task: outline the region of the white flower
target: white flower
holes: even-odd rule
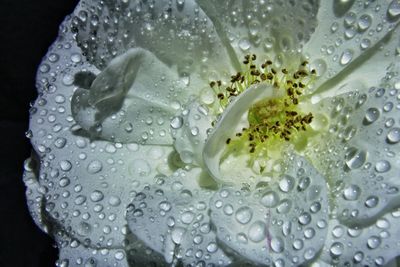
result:
[[[206,0],[146,1],[133,0],[103,1],[87,0],[80,3],[72,15],[61,26],[60,35],[39,68],[37,83],[39,97],[31,109],[30,137],[34,150],[32,157],[26,162],[24,180],[27,186],[28,205],[38,226],[55,238],[60,252],[59,266],[147,266],[151,265],[218,266],[296,266],[301,265],[372,266],[389,264],[399,254],[400,216],[399,202],[400,86],[399,66],[400,38],[398,29],[400,1],[312,1],[210,1]]]

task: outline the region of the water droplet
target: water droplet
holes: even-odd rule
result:
[[[359,252],[361,251],[355,253],[353,258],[356,263],[358,263],[362,261],[364,257],[364,256],[363,252]]]
[[[370,249],[374,249],[378,247],[381,243],[381,238],[378,236],[371,236],[369,239],[368,237],[367,244]]]
[[[87,171],[92,174],[94,174],[100,172],[102,169],[102,164],[101,162],[97,160],[94,160],[90,162],[87,167]]]
[[[380,173],[383,173],[389,171],[391,167],[390,163],[386,160],[380,160],[382,161],[378,161],[375,166],[375,170]]]
[[[185,224],[190,224],[193,220],[195,215],[194,213],[190,211],[188,211],[184,212],[181,216],[181,221]]]
[[[225,214],[229,216],[233,214],[233,206],[229,204],[228,204],[224,206],[223,210]]]
[[[371,124],[377,120],[379,118],[380,114],[379,110],[376,108],[369,108],[366,112],[363,122],[363,124],[367,125]]]
[[[172,207],[170,203],[166,201],[163,201],[159,203],[159,207],[162,211],[167,212],[170,210],[171,210]]]
[[[400,128],[394,128],[390,130],[387,135],[387,141],[392,144],[398,143],[400,140]]]
[[[361,16],[358,21],[358,27],[360,31],[364,31],[368,29],[370,26],[372,22],[372,17],[370,15],[366,14],[365,14]]]
[[[294,178],[288,175],[284,175],[280,181],[279,183],[279,187],[282,191],[286,193],[292,190],[294,186],[295,182]]]
[[[240,42],[238,44],[240,49],[244,51],[247,51],[251,46],[251,45],[248,39],[244,38],[238,41]]]
[[[186,231],[183,227],[177,227],[173,229],[171,233],[171,238],[174,243],[179,245],[181,242]]]
[[[276,238],[272,238],[271,243],[271,248],[274,252],[279,253],[281,253],[284,249],[284,241],[279,237],[274,237]]]
[[[104,197],[103,193],[100,191],[96,190],[92,192],[90,196],[90,198],[93,202],[97,202],[102,200]]]
[[[365,206],[369,208],[373,208],[376,207],[379,201],[379,198],[375,196],[370,196],[370,198],[369,196],[365,202]]]
[[[263,241],[266,235],[265,231],[266,229],[266,225],[261,221],[255,221],[250,227],[248,231],[248,235],[250,240],[257,243],[258,242]]]
[[[299,216],[298,220],[300,224],[305,225],[309,224],[311,221],[311,217],[309,213],[305,212],[304,212]]]
[[[280,204],[276,207],[278,213],[283,214],[284,214],[290,211],[292,204],[293,203],[289,200],[287,199],[283,199],[285,200],[282,200]]]
[[[393,19],[397,19],[399,17],[400,13],[400,2],[398,0],[394,0],[389,4],[387,13],[388,13],[389,18]]]
[[[343,197],[347,200],[352,200],[350,201],[357,200],[360,195],[361,191],[361,189],[356,185],[353,184],[348,186],[343,190]]]
[[[206,248],[209,253],[215,253],[217,251],[218,247],[216,243],[214,242],[210,242],[207,247],[208,248]]]
[[[334,256],[338,256],[342,255],[344,249],[344,245],[342,243],[338,242],[335,242],[331,245],[330,250],[331,254]]]
[[[279,197],[277,193],[272,191],[267,191],[262,197],[260,201],[260,203],[266,207],[270,208],[271,207],[275,207],[279,202]]]
[[[170,123],[170,126],[174,129],[178,129],[182,127],[183,123],[183,118],[179,116],[174,116],[176,117],[173,117]]]
[[[365,162],[367,158],[367,152],[366,152],[362,150],[360,151],[355,148],[350,148],[346,154],[345,158],[347,167],[350,169],[356,169],[361,167]]]
[[[235,217],[238,222],[242,224],[246,224],[250,222],[252,218],[253,214],[253,212],[251,208],[247,207],[240,207],[236,212]]]
[[[340,64],[342,65],[346,65],[352,60],[353,56],[353,51],[352,51],[348,49],[344,51],[341,56],[340,60]]]

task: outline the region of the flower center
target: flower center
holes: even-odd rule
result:
[[[253,54],[245,56],[243,63],[244,65],[244,71],[231,76],[230,85],[226,86],[222,81],[214,81],[210,82],[210,86],[214,91],[218,98],[219,106],[219,113],[222,113],[232,100],[243,92],[252,85],[264,83],[270,85],[267,90],[273,90],[273,98],[263,99],[253,104],[249,109],[247,115],[247,120],[248,126],[244,127],[232,137],[225,140],[228,146],[227,153],[247,151],[250,155],[250,162],[252,166],[256,160],[265,161],[274,157],[274,151],[278,158],[283,148],[291,143],[295,144],[301,141],[301,136],[311,127],[307,126],[312,122],[314,117],[312,113],[303,111],[300,104],[303,98],[303,94],[316,78],[316,71],[310,68],[307,61],[301,61],[296,65],[289,66],[285,68],[277,68],[273,61],[269,60],[265,60],[260,64],[256,62],[257,56]],[[265,164],[259,164],[261,173],[265,168]]]

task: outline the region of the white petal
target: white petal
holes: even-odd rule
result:
[[[182,113],[182,114],[175,117],[171,120],[172,135],[174,139],[174,145],[175,149],[180,155],[181,160],[186,164],[194,164],[197,166],[202,166],[203,164],[202,154],[205,143],[208,136],[208,133],[212,128],[211,124],[213,119],[207,107],[198,103],[197,101],[193,101]]]
[[[360,4],[355,1],[341,1],[329,0],[327,1],[321,1],[321,6],[318,13],[318,25],[312,37],[304,47],[303,51],[310,57],[311,65],[316,70],[319,77],[314,85],[317,92],[326,90],[331,88],[329,79],[335,76],[340,75],[335,79],[340,79],[345,76],[355,68],[362,66],[362,62],[366,60],[377,50],[379,50],[379,42],[398,26],[399,16],[392,16],[391,7],[387,0],[385,3],[377,3],[369,2],[364,4]],[[329,84],[324,85],[325,81]],[[319,88],[322,84],[323,88]]]
[[[269,97],[273,97],[275,89],[272,86],[264,84],[257,84],[248,88],[241,94],[228,106],[215,126],[213,131],[210,135],[204,147],[203,155],[204,165],[209,174],[217,181],[224,184],[230,184],[237,183],[242,178],[238,177],[232,177],[232,172],[229,174],[225,174],[221,169],[221,159],[225,150],[226,150],[227,145],[225,141],[229,138],[233,137],[235,133],[241,130],[247,122],[247,112],[251,106],[253,104],[258,101]],[[242,169],[249,170],[248,166],[241,165]],[[241,162],[245,162],[243,159]]]
[[[74,14],[76,15],[73,20],[72,29],[76,34],[78,43],[87,56],[89,61],[101,69],[108,65],[111,60],[117,55],[123,54],[131,48],[140,47],[150,51],[166,65],[177,65],[179,74],[188,74],[202,71],[206,72],[224,70],[229,71],[229,57],[211,21],[197,4],[193,0],[177,1],[124,1],[120,3],[113,1],[105,1],[100,3],[96,1],[89,1],[81,2]]]
[[[388,89],[372,87],[368,93],[349,93],[321,101],[315,114],[323,114],[330,119],[328,133],[322,136],[317,145],[310,147],[310,157],[315,165],[328,179],[331,185],[332,198],[336,206],[339,220],[348,224],[367,224],[374,220],[384,212],[390,210],[399,203],[400,197],[399,191],[400,183],[397,177],[399,172],[400,160],[398,155],[400,146],[400,130],[398,126],[399,108],[398,90],[390,87]]]
[[[183,81],[179,78],[177,74],[161,62],[153,54],[141,49],[132,49],[124,54],[112,60],[110,64],[96,78],[89,89],[78,89],[74,94],[71,104],[74,118],[82,128],[86,130],[92,138],[98,138],[125,143],[136,142],[150,144],[173,144],[169,131],[169,121],[181,104],[187,102],[187,97],[190,92]]]
[[[400,210],[397,209],[393,211],[385,214],[372,224],[365,227],[348,227],[333,219],[329,223],[329,231],[321,259],[329,263],[339,266],[345,266],[349,263],[352,263],[356,266],[386,266],[394,258],[400,254],[400,245],[397,238],[400,234]]]
[[[277,181],[261,182],[256,190],[251,193],[245,190],[229,187],[222,188],[219,192],[215,194],[210,203],[212,221],[216,226],[218,240],[255,264],[285,266],[300,265],[314,259],[323,246],[327,231],[328,215],[328,198],[325,180],[303,157],[291,156],[286,159],[287,168],[282,172],[282,176]]]
[[[201,169],[194,169],[188,172],[182,171],[177,171],[172,177],[158,177],[155,185],[149,186],[145,186],[144,190],[137,194],[134,200],[128,207],[127,218],[129,227],[134,234],[151,248],[164,255],[165,261],[169,264],[175,264],[181,260],[185,266],[197,266],[197,264],[213,264],[217,263],[223,267],[231,263],[231,261],[221,249],[216,241],[216,235],[210,224],[210,219],[208,213],[208,200],[212,196],[212,192],[200,189],[197,184]]]
[[[307,41],[316,26],[316,17],[319,1],[259,1],[255,0],[249,1],[245,0],[241,1],[220,1],[198,0],[197,2],[211,19],[221,37],[225,35],[240,58],[245,54],[254,53],[261,55],[266,53],[273,57],[283,52],[295,51],[301,47],[303,43]]]

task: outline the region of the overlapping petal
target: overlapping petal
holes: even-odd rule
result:
[[[217,237],[219,241],[256,264],[281,266],[300,265],[312,261],[323,247],[328,228],[328,218],[329,212],[327,190],[325,180],[305,159],[297,156],[287,156],[287,166],[283,171],[278,181],[261,182],[253,192],[230,187],[224,187],[215,194],[210,203],[212,222],[216,225]]]
[[[217,243],[214,227],[210,223],[208,200],[212,195],[212,191],[205,190],[198,187],[197,181],[201,173],[201,169],[196,168],[187,172],[180,169],[170,177],[162,176],[158,176],[154,185],[144,187],[143,191],[139,192],[128,208],[128,215],[127,213],[128,224],[133,233],[137,236],[151,248],[164,255],[165,261],[169,264],[176,265],[180,260],[186,266],[193,266],[220,265],[225,266],[230,264],[231,260],[225,253]]]

